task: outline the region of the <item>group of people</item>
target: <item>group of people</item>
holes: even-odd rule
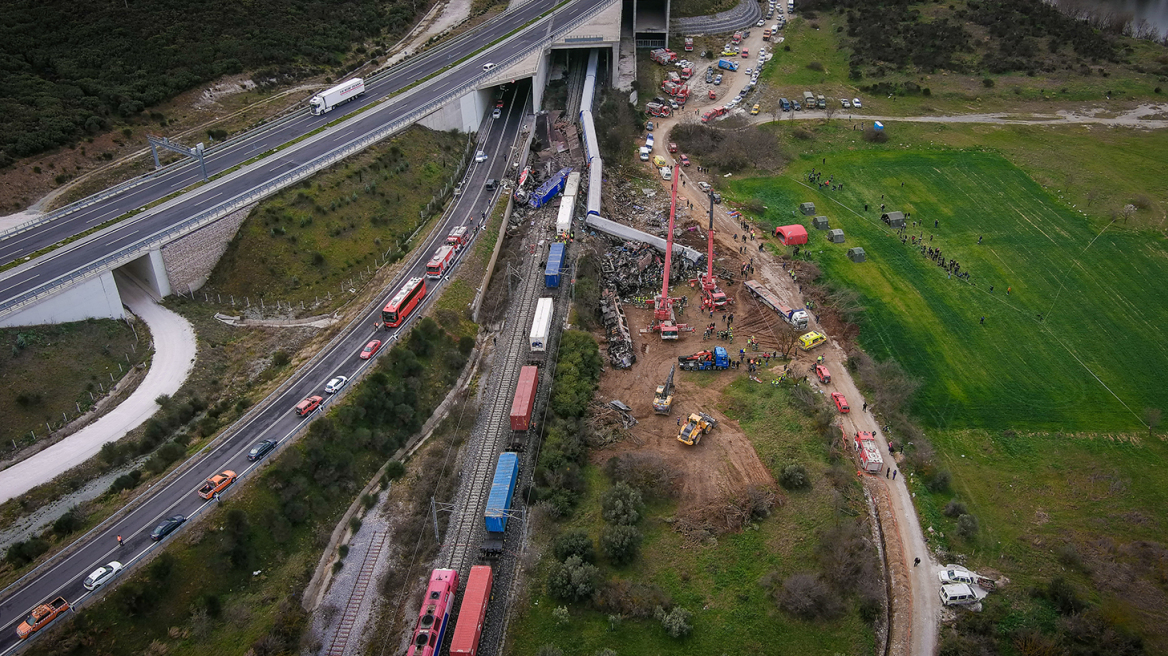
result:
[[[822,181],[822,171],[817,172],[813,167],[810,172],[805,175],[809,183],[815,183],[819,189],[829,188],[834,191],[843,189],[844,184],[842,182],[838,183],[834,183],[834,175],[829,175],[828,181]]]

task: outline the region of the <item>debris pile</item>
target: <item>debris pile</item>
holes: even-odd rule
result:
[[[605,325],[608,348],[608,353],[612,366],[619,369],[628,369],[637,361],[627,320],[619,299],[612,289],[607,288],[602,291],[600,303],[603,321]]]

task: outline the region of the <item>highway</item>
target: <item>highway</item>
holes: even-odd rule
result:
[[[548,28],[541,26],[523,31],[509,41],[474,56],[443,75],[423,93],[404,93],[361,115],[349,126],[324,132],[320,138],[274,154],[257,163],[246,172],[215,188],[193,190],[176,206],[139,219],[126,220],[94,239],[57,249],[32,262],[37,266],[15,268],[0,276],[0,302],[17,297],[107,255],[146,238],[349,142],[454,90],[481,73],[484,63],[503,61],[548,37]],[[555,0],[534,0],[487,23],[462,40],[396,66],[369,83],[366,95],[322,116],[312,116],[307,110],[210,151],[205,158],[209,175],[214,175],[310,132],[439,71],[467,53],[495,42],[556,5]],[[0,241],[0,262],[9,263],[173,193],[202,179],[197,166],[188,163],[141,185],[59,219]],[[607,0],[575,0],[553,14],[551,31],[573,20]]]
[[[504,179],[524,119],[531,111],[530,83],[524,81],[509,90],[501,119],[485,118],[477,147],[490,156],[486,162],[470,165],[464,188],[447,217],[412,254],[412,263],[401,272],[391,287],[340,335],[314,359],[297,372],[290,384],[242,425],[234,427],[182,473],[169,476],[144,493],[130,512],[81,539],[68,556],[36,571],[0,594],[6,595],[0,603],[0,656],[7,656],[19,646],[15,628],[35,605],[60,594],[83,610],[88,594],[81,585],[84,578],[99,566],[116,559],[126,565],[175,538],[176,533],[159,543],[151,543],[150,533],[164,518],[179,514],[192,518],[215,501],[203,501],[195,492],[207,477],[229,468],[241,476],[235,487],[248,483],[248,474],[278,453],[274,451],[257,463],[248,462],[247,454],[254,444],[265,439],[279,440],[281,449],[310,419],[299,418],[291,409],[304,397],[317,394],[327,398],[312,418],[329,409],[334,398],[324,394],[324,384],[336,375],[358,376],[375,361],[360,361],[357,356],[365,344],[374,338],[386,341],[409,330],[426,306],[420,305],[400,328],[386,331],[372,327],[379,321],[381,308],[407,278],[424,275],[426,262],[454,226],[475,226],[482,212],[489,210],[498,191],[487,192],[483,187],[488,178]],[[423,303],[430,304],[447,282],[429,279]],[[480,235],[472,228],[474,239],[462,252],[470,252]],[[394,342],[387,342],[378,355],[383,355]],[[123,536],[124,546],[117,545],[117,535]]]

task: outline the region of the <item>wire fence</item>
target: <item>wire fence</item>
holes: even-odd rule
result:
[[[548,47],[563,34],[568,33],[604,10],[616,0],[609,0],[585,12],[541,40],[503,60],[492,71],[484,71],[432,101],[377,129],[292,170],[163,230],[92,262],[78,269],[0,303],[0,318],[71,286],[129,262],[152,250],[192,232],[267,197],[389,137],[452,101],[481,86],[499,75],[499,71],[526,58],[532,52]],[[437,78],[426,84],[437,84]],[[230,176],[219,181],[227,182]],[[554,20],[554,16],[542,20]]]

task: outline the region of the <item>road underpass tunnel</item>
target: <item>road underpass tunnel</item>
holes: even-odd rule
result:
[[[660,48],[669,46],[669,29],[671,4],[670,0],[625,0],[623,7],[623,22],[627,25],[632,25],[636,48]],[[674,50],[678,50],[680,44],[675,44]]]

